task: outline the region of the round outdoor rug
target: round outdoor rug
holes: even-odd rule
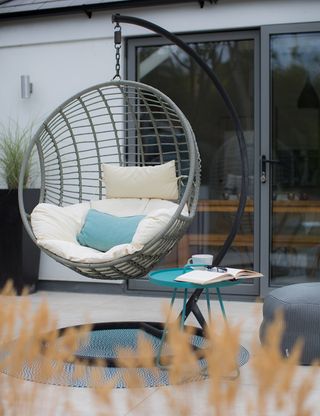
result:
[[[96,324],[89,333],[88,341],[77,350],[76,357],[82,361],[76,364],[69,362],[60,364],[43,356],[41,353],[31,362],[26,363],[19,369],[5,368],[1,370],[5,374],[30,381],[48,384],[75,387],[94,387],[113,381],[114,388],[126,388],[132,375],[139,375],[143,387],[156,387],[170,384],[168,371],[164,368],[155,367],[151,368],[126,368],[113,366],[112,361],[117,361],[117,352],[119,348],[128,348],[136,352],[138,338],[142,335],[149,341],[156,357],[160,346],[160,338],[140,327],[141,323],[131,323],[120,323],[116,329],[114,324]],[[208,377],[206,359],[200,358],[198,362],[199,371],[186,378],[183,382],[192,382],[202,380]],[[249,352],[241,345],[238,356],[238,367],[244,365],[249,359]],[[206,341],[204,337],[196,334],[191,337],[191,343],[194,348],[203,348]],[[1,361],[9,355],[13,345],[14,341],[0,346],[0,357]],[[53,376],[43,376],[43,368],[58,368],[57,373]],[[106,360],[110,362],[108,366],[94,364],[94,360]],[[164,343],[162,351],[162,355],[168,355],[168,346]],[[159,323],[146,323],[151,325],[161,327]],[[57,349],[59,347],[57,339]],[[99,375],[98,379],[94,376]]]

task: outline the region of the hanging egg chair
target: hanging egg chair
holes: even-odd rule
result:
[[[163,258],[168,254],[183,236],[195,216],[200,186],[200,158],[194,134],[188,120],[171,99],[153,87],[138,82],[121,80],[119,76],[119,70],[121,34],[119,22],[133,24],[149,29],[173,42],[193,58],[211,79],[224,102],[234,124],[240,152],[242,181],[238,208],[228,235],[213,260],[212,266],[218,266],[230,247],[239,229],[246,202],[248,175],[248,165],[246,147],[239,119],[227,93],[213,71],[207,65],[191,48],[175,35],[148,21],[128,16],[112,15],[115,23],[116,80],[91,87],[75,95],[59,106],[44,122],[35,135],[25,156],[20,175],[18,194],[21,216],[27,231],[34,242],[47,254],[60,263],[85,276],[98,279],[127,279],[144,277]],[[83,232],[85,217],[92,210],[101,210],[121,218],[144,215],[130,244],[120,244],[105,252],[81,245],[75,233]],[[132,346],[133,330],[141,330],[159,339],[161,352],[162,336],[166,334],[160,322],[130,322],[94,324],[93,330],[118,329],[120,345],[125,340]],[[23,194],[24,177],[35,152],[38,156],[40,168],[40,196],[39,203],[30,216],[26,211]],[[182,313],[184,321],[192,312],[202,328],[206,325],[197,303],[204,288],[197,287],[185,303]],[[115,347],[111,344],[111,351],[107,350],[105,359],[109,367],[118,366],[114,353]],[[84,356],[78,354],[77,358],[96,364],[95,352]],[[118,345],[118,341],[110,340],[107,331],[105,343]],[[117,237],[121,230],[120,224],[112,234]],[[198,327],[196,334],[204,335]],[[144,177],[145,181],[140,182],[140,176]]]
[[[58,262],[79,273],[88,277],[100,279],[126,279],[143,277],[164,257],[168,254],[185,233],[195,215],[200,183],[200,160],[194,134],[188,121],[179,108],[165,95],[153,87],[137,82],[119,79],[94,86],[75,95],[59,106],[43,123],[36,133],[25,156],[20,177],[19,202],[23,222],[28,233],[34,242],[48,255]],[[35,232],[32,216],[26,213],[23,195],[23,179],[29,163],[35,152],[38,154],[40,169],[40,194],[39,207],[56,208],[54,213],[69,212],[70,223],[74,218],[82,207],[96,207],[99,200],[108,203],[108,189],[103,180],[103,166],[136,167],[159,167],[170,163],[174,165],[177,189],[172,214],[165,224],[152,238],[136,251],[122,255],[118,258],[108,258],[105,262],[99,253],[98,260],[78,257],[72,254],[65,255],[61,247],[68,245],[70,251],[84,249],[77,247],[77,241],[49,236],[45,239]],[[130,195],[130,200],[118,198],[117,204],[121,208],[131,203],[134,195]],[[66,225],[58,223],[54,228],[68,228],[68,217],[63,219]],[[57,209],[63,207],[69,207],[65,212]],[[140,193],[136,199],[141,202]],[[73,206],[78,208],[72,212]]]
[[[246,203],[248,176],[248,161],[245,141],[238,115],[227,93],[216,75],[191,47],[173,34],[150,22],[129,16],[113,15],[112,21],[116,23],[114,35],[116,54],[116,75],[113,81],[94,86],[75,95],[59,106],[44,122],[35,135],[25,156],[20,174],[18,194],[21,216],[27,231],[34,242],[47,254],[60,263],[85,276],[100,279],[127,279],[144,277],[162,259],[168,254],[183,236],[195,216],[200,186],[200,158],[194,134],[188,120],[172,100],[155,88],[138,82],[119,79],[120,61],[121,32],[119,22],[138,25],[163,36],[178,46],[194,59],[212,81],[224,102],[234,124],[240,152],[241,168],[241,190],[238,208],[228,235],[213,259],[213,266],[219,265],[230,247],[238,231]],[[76,237],[88,209],[101,209],[105,210],[119,216],[146,214],[150,221],[144,226],[147,236],[141,236],[141,226],[138,240],[131,246],[120,244],[101,254],[93,249],[80,246]],[[154,195],[153,190],[162,189],[154,175],[147,185],[132,180],[113,187],[117,192],[110,193],[111,187],[105,176],[107,167],[146,169],[143,176],[149,177],[149,168],[171,169],[170,183],[176,188],[174,192]],[[23,195],[24,177],[35,151],[38,155],[40,168],[40,195],[39,204],[30,216],[26,211]],[[44,210],[51,211],[51,216],[40,218],[41,231],[33,218]],[[152,222],[162,226],[150,231]],[[145,193],[145,188],[151,189],[151,194]],[[151,208],[157,208],[158,218]],[[115,173],[110,177],[117,178],[119,173]],[[127,194],[120,192],[124,186]],[[63,221],[58,220],[64,213]],[[131,176],[136,178],[136,171]]]

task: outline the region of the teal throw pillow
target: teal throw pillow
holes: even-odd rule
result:
[[[89,209],[83,226],[80,232],[77,236],[77,240],[80,245],[86,246],[104,252],[115,246],[131,242],[139,223],[144,217],[143,215],[124,217],[120,217],[98,211],[94,209]]]

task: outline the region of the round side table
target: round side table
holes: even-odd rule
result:
[[[232,286],[240,283],[240,280],[233,280],[220,282],[206,285],[202,285],[193,283],[175,281],[175,278],[184,273],[187,273],[193,270],[189,265],[182,268],[173,268],[157,270],[149,273],[149,281],[158,286],[168,287],[173,289],[170,305],[170,309],[172,308],[176,298],[177,291],[182,288],[184,293],[182,310],[179,315],[180,325],[181,329],[183,329],[186,320],[191,313],[194,315],[203,330],[204,330],[207,323],[197,303],[202,293],[204,292],[206,299],[209,323],[211,321],[211,317],[210,294],[209,289],[215,289],[223,317],[226,321],[227,318],[220,289],[224,287]],[[160,366],[161,351],[166,337],[168,321],[168,318],[162,333],[160,348],[157,357],[157,364]],[[188,290],[192,291],[191,295],[188,298]]]

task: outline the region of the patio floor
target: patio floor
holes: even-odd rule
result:
[[[174,387],[166,387],[138,389],[132,394],[126,389],[112,390],[112,413],[99,413],[99,409],[90,389],[63,387],[44,385],[40,385],[32,413],[28,413],[26,408],[19,412],[20,415],[74,415],[91,415],[106,414],[123,416],[146,415],[160,416],[178,415],[174,412],[170,412],[166,399],[166,391]],[[162,314],[163,304],[169,300],[158,297],[150,297],[117,295],[49,292],[39,292],[30,296],[33,306],[38,305],[43,299],[47,299],[53,314],[57,316],[60,327],[89,322],[102,322],[124,320],[141,320],[162,321]],[[250,347],[252,340],[257,338],[262,312],[262,304],[249,302],[230,301],[225,303],[229,322],[242,324],[241,338],[242,345],[250,351]],[[188,410],[192,409],[190,415],[210,415],[205,401],[208,385],[208,380],[184,385],[178,389],[174,389],[175,395],[182,395],[183,400],[188,402]],[[234,412],[230,413],[238,416],[247,415],[246,398],[256,394],[256,387],[248,363],[241,368],[240,389],[240,397]],[[319,380],[311,397],[313,406],[318,406],[319,412],[313,414],[320,414],[320,407],[317,403],[320,390],[320,377],[318,373]],[[311,368],[305,367],[299,367],[297,379],[309,372]],[[213,313],[221,315],[217,301],[213,301]],[[21,381],[21,388],[25,388],[34,383]],[[281,414],[271,410],[266,414],[280,416]],[[65,408],[63,401],[68,398],[69,410]],[[291,413],[282,413],[286,416],[290,416]]]

